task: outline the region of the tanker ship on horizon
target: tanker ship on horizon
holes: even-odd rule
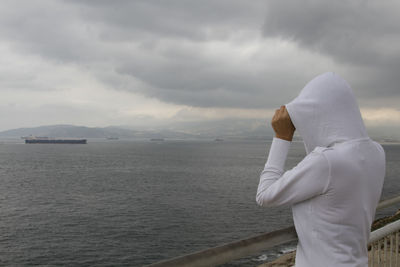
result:
[[[26,145],[27,144],[87,144],[87,139],[58,139],[46,137],[35,137],[31,136],[29,137],[24,137]]]

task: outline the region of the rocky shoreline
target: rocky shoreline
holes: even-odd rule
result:
[[[294,266],[295,262],[295,259],[296,251],[292,251],[281,256],[275,260],[271,262],[267,262],[262,264],[256,267],[287,267]],[[372,231],[373,231],[382,227],[389,223],[396,221],[400,219],[400,208],[394,215],[390,216],[383,217],[375,220],[372,225],[371,230]],[[369,249],[369,259],[371,259],[372,255],[371,256],[370,246]],[[375,263],[377,263],[377,255],[375,255]],[[393,253],[393,257],[397,256]]]

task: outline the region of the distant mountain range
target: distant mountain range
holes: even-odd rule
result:
[[[92,127],[69,125],[51,125],[27,128],[21,128],[8,130],[0,132],[0,137],[4,137],[18,138],[28,136],[44,136],[56,138],[131,138],[140,139],[157,138],[180,139],[198,139],[231,138],[272,139],[272,133],[268,133],[265,126],[255,125],[248,122],[246,123],[238,121],[233,122],[225,121],[216,121],[207,123],[206,122],[198,123],[182,123],[169,126],[173,129],[164,128],[139,130],[130,128],[126,126]]]
[[[192,138],[196,136],[179,132],[165,131],[137,131],[113,126],[101,128],[102,127],[91,127],[68,125],[50,125],[48,126],[43,126],[28,128],[21,128],[8,130],[0,132],[0,137],[9,137],[38,136],[43,136],[59,138],[61,137],[68,138],[108,138],[112,137],[123,138],[182,138]]]
[[[213,139],[217,138],[232,139],[270,140],[274,135],[272,128],[267,126],[267,122],[249,119],[237,120],[224,119],[219,121],[177,122],[162,126],[150,128],[126,126],[91,127],[68,125],[54,125],[13,129],[0,132],[0,137],[4,138],[6,137],[19,138],[25,136],[44,136],[56,138],[121,138],[144,139],[160,138],[169,139]],[[400,138],[399,134],[400,128],[396,126],[391,128],[375,127],[369,127],[369,135],[375,140],[382,142],[399,142]],[[295,140],[301,140],[296,131],[295,136]]]

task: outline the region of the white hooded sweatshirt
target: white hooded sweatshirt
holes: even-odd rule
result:
[[[299,241],[297,247],[295,267],[368,267],[367,244],[377,205],[380,199],[385,175],[385,154],[382,146],[370,139],[367,134],[359,109],[352,91],[347,82],[334,73],[329,72],[318,76],[309,82],[295,99],[285,106],[296,129],[303,139],[307,155],[299,164],[292,169],[284,172],[284,165],[291,142],[276,138],[272,142],[267,162],[261,174],[256,199],[259,205],[268,207],[290,205],[292,209],[294,222]]]

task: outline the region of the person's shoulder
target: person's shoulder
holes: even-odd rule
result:
[[[386,159],[386,155],[385,151],[383,147],[380,143],[377,142],[372,140],[373,145],[375,146],[380,156],[380,159],[384,161],[385,163]]]
[[[308,156],[315,159],[316,160],[320,160],[324,159],[327,161],[328,161],[329,155],[328,157],[330,151],[332,151],[335,149],[332,147],[323,147],[317,146],[306,156]]]
[[[385,153],[383,146],[379,143],[377,141],[371,140],[372,142],[378,149],[379,150],[383,153]]]
[[[329,161],[327,155],[326,157],[326,152],[332,148],[326,147],[316,147],[308,154],[307,154],[299,164],[300,166],[303,165],[307,165],[318,166],[322,169],[329,168]]]
[[[322,147],[318,146],[316,147],[315,147],[313,151],[310,153],[323,154],[325,152],[334,149],[331,147]]]

